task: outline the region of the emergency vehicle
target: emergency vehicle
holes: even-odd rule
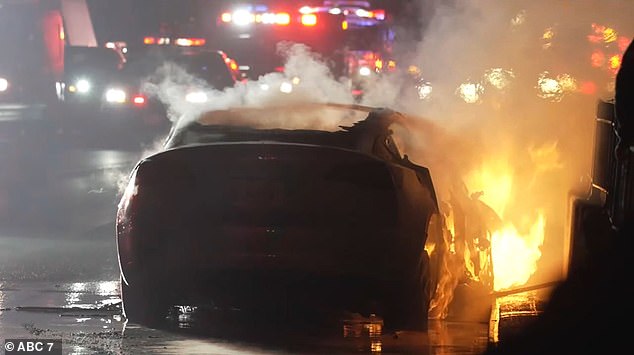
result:
[[[245,75],[252,79],[274,71],[283,71],[284,57],[280,52],[279,43],[303,43],[313,52],[328,64],[335,77],[347,80],[352,90],[359,90],[365,80],[377,74],[395,68],[395,61],[391,60],[392,46],[394,36],[389,15],[383,9],[373,9],[367,1],[326,1],[318,6],[313,6],[300,4],[286,5],[276,3],[262,4],[240,4],[227,8],[218,15],[216,22],[216,31],[213,37],[217,46],[235,57]]]

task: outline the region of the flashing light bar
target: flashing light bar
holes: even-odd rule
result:
[[[245,26],[256,23],[258,24],[262,24],[283,25],[281,26],[289,25],[291,21],[291,17],[289,13],[285,12],[270,12],[254,13],[244,9],[240,9],[233,12],[234,13],[226,12],[220,15],[220,21],[224,23],[232,23],[241,26]]]
[[[175,44],[179,46],[204,46],[206,42],[207,41],[203,38],[178,38],[175,40]]]
[[[224,12],[219,17],[219,23],[232,24],[240,26],[247,26],[253,24],[263,24],[280,25],[285,26],[291,24],[291,15],[287,12],[271,12],[266,9],[253,9],[249,7],[244,7],[231,12]],[[324,12],[336,15],[343,14],[349,19],[355,19],[353,18],[381,21],[386,19],[386,15],[385,10],[381,9],[370,10],[362,8],[321,7],[302,6],[298,11],[301,16],[299,16],[299,22],[305,26],[315,26],[317,23],[317,14]]]
[[[290,15],[287,13],[279,13],[275,14],[275,24],[282,25],[286,25],[290,24]]]
[[[373,18],[377,20],[384,20],[385,18],[385,11],[383,10],[373,10],[357,9],[354,14],[359,17],[366,18]]]
[[[178,38],[173,41],[168,37],[144,37],[143,43],[147,45],[169,45],[173,43],[178,46],[185,46],[189,47],[198,46],[204,46],[206,43],[206,39],[202,38]]]
[[[300,13],[305,14],[323,12],[327,12],[334,15],[338,15],[342,14],[346,16],[370,19],[374,19],[380,21],[386,20],[386,13],[384,9],[378,9],[370,10],[365,8],[359,7],[329,7],[313,8],[305,6],[300,9]]]

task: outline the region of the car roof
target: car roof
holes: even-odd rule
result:
[[[255,129],[302,129],[332,131],[339,130],[340,125],[320,125],[302,120],[296,120],[297,115],[310,114],[317,118],[327,115],[336,115],[342,123],[354,123],[367,117],[370,112],[380,109],[376,107],[350,104],[324,103],[314,103],[298,103],[273,105],[233,107],[194,113],[189,115],[184,115],[175,126],[175,130],[186,130],[195,125],[208,127],[219,126],[247,127]]]
[[[387,109],[367,106],[327,103],[307,103],[284,106],[254,107],[244,107],[209,111],[188,117],[184,115],[174,126],[165,144],[168,149],[191,144],[202,144],[228,142],[269,141],[326,145],[355,149],[351,144],[359,140],[351,137],[367,136],[373,138],[383,135],[389,135],[389,126],[403,117],[397,112]],[[320,119],[324,122],[315,122]],[[317,123],[323,123],[320,127]]]

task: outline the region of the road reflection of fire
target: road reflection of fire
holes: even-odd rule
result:
[[[343,338],[364,340],[364,349],[365,351],[369,345],[369,350],[373,353],[381,353],[383,345],[381,339],[383,327],[383,320],[373,315],[368,318],[361,317],[344,321],[343,328]],[[365,340],[369,340],[369,344],[365,343]]]

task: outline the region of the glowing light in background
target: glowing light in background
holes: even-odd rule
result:
[[[592,52],[590,60],[591,61],[591,65],[596,68],[600,68],[604,66],[606,59],[606,58],[605,54],[600,50],[598,49]]]
[[[577,91],[578,87],[577,81],[575,78],[568,74],[562,74],[557,76],[557,80],[559,84],[559,85],[564,93],[569,92],[573,92]]]
[[[280,91],[283,93],[290,94],[293,90],[293,84],[290,82],[284,82],[280,84]]]
[[[555,36],[555,32],[553,28],[549,27],[550,28],[546,28],[542,36],[542,40],[544,40],[544,44],[542,46],[543,49],[547,49],[551,47],[552,45],[552,41]]]
[[[245,26],[255,21],[255,16],[248,11],[246,10],[238,10],[233,13],[232,18],[234,24]]]
[[[618,36],[617,32],[612,28],[608,27],[607,27],[603,29],[602,33],[603,37],[603,41],[606,43],[610,43],[616,41]]]
[[[90,82],[86,79],[79,79],[76,83],[76,87],[78,92],[82,93],[86,93],[90,91],[91,87],[91,86]]]
[[[621,65],[621,61],[622,61],[621,55],[617,55],[614,55],[609,58],[608,63],[609,69],[615,74],[617,73]]]
[[[588,40],[593,43],[602,43],[600,42],[608,43],[616,41],[618,36],[617,32],[613,29],[596,23],[592,23],[591,26],[592,30],[591,34],[587,36]]]
[[[112,103],[123,103],[126,101],[127,97],[126,93],[124,90],[113,88],[106,90],[106,101]]]
[[[368,67],[366,66],[364,66],[359,69],[359,75],[364,76],[370,76],[372,74],[372,70]]]
[[[554,78],[549,77],[549,72],[544,72],[539,75],[537,86],[538,92],[538,97],[545,99],[548,99],[554,102],[560,102],[563,96],[563,90],[560,85],[558,81]]]
[[[521,10],[516,16],[511,19],[511,25],[514,26],[519,26],[525,23],[526,19],[526,12],[525,10]]]
[[[417,91],[419,99],[423,100],[427,100],[431,98],[432,93],[433,89],[432,85],[428,82],[422,82],[417,85]]]
[[[483,94],[484,90],[481,84],[475,83],[467,82],[460,85],[456,91],[459,97],[461,97],[466,103],[473,104],[481,102],[481,95]]]
[[[410,75],[414,75],[416,76],[421,75],[421,70],[418,66],[414,65],[410,65],[407,70]]]
[[[515,76],[512,70],[508,70],[501,68],[493,68],[486,71],[484,75],[484,82],[488,83],[497,89],[502,90],[508,87],[511,83]]]
[[[6,91],[8,88],[9,84],[8,80],[4,78],[0,78],[0,92]]]

